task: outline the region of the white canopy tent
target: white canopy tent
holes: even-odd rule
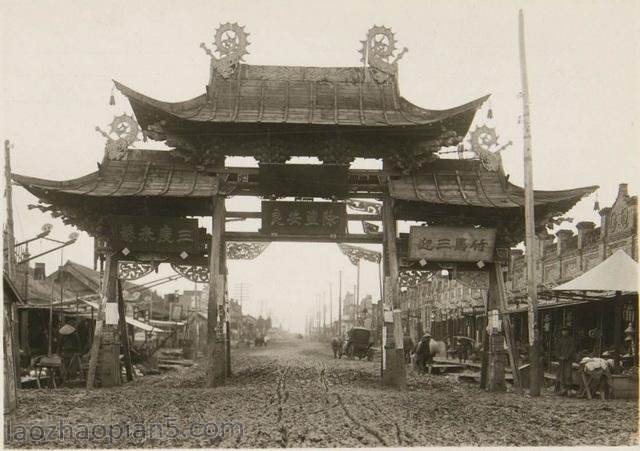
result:
[[[585,273],[566,283],[553,288],[552,291],[605,291],[638,292],[640,265],[630,257],[627,253],[620,249],[613,254],[598,265]]]
[[[131,317],[126,316],[125,319],[127,324],[129,324],[144,331],[152,333],[167,333],[168,331],[140,321]],[[90,301],[86,299],[80,299],[84,302],[96,310],[100,309],[98,303]]]

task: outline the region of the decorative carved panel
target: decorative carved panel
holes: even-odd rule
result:
[[[358,265],[359,261],[362,259],[375,263],[380,263],[382,256],[383,255],[379,252],[367,249],[357,246],[350,245],[342,243],[338,243],[338,246],[341,252],[349,258],[350,262],[354,265]]]
[[[421,283],[429,279],[432,273],[431,271],[408,270],[410,271],[400,271],[398,279],[398,284],[399,288],[412,288],[417,286]]]
[[[248,243],[232,242],[228,242],[226,245],[227,259],[233,259],[252,260],[259,256],[268,246],[271,243]]]
[[[209,283],[210,278],[209,275],[209,268],[205,266],[193,265],[183,265],[171,264],[172,269],[183,277],[190,281],[198,283]]]
[[[150,273],[156,269],[157,265],[150,263],[144,263],[132,261],[118,261],[118,277],[123,280],[135,280],[140,278]]]

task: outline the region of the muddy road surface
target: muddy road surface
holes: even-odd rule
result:
[[[618,400],[582,400],[557,397],[550,393],[534,399],[510,393],[496,395],[483,392],[475,385],[456,382],[453,377],[418,375],[409,370],[407,391],[400,392],[380,386],[379,361],[334,360],[329,345],[303,340],[285,342],[270,342],[268,348],[233,349],[233,374],[223,388],[204,388],[204,363],[154,376],[143,377],[120,387],[88,391],[78,388],[20,390],[18,411],[5,419],[5,445],[9,447],[49,448],[136,447],[217,447],[224,448],[433,446],[572,445],[617,445],[637,443],[638,402]]]

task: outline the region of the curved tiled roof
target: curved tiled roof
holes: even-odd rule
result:
[[[400,96],[394,76],[386,84],[363,80],[363,68],[345,67],[333,68],[241,65],[238,71],[230,79],[215,75],[207,89],[207,93],[190,100],[172,103],[160,101],[141,94],[116,81],[115,86],[129,99],[140,125],[145,128],[162,115],[169,115],[175,118],[194,123],[259,123],[329,125],[371,127],[392,127],[427,126],[447,120],[469,122],[475,112],[489,96],[482,97],[460,106],[444,110],[428,110],[416,106]]]
[[[63,198],[73,199],[122,201],[143,200],[147,202],[154,199],[169,204],[169,199],[182,204],[187,208],[196,208],[200,211],[209,211],[211,198],[221,190],[225,191],[224,182],[207,170],[173,160],[168,152],[136,151],[137,155],[128,161],[105,160],[98,171],[76,179],[65,181],[54,181],[13,174],[13,179],[33,194],[46,202],[56,198],[57,203],[63,202]],[[418,174],[390,177],[389,184],[390,195],[395,199],[402,202],[436,206],[475,207],[501,210],[522,208],[524,204],[524,189],[509,182],[501,170],[495,172],[485,169],[479,160],[442,159],[423,167]],[[590,186],[575,189],[552,191],[534,191],[535,207],[562,205],[565,212],[584,196],[593,192],[598,187]],[[194,204],[184,204],[187,200],[195,202]]]
[[[55,192],[86,197],[190,197],[210,198],[217,193],[217,180],[215,176],[199,171],[194,168],[189,169],[150,162],[130,160],[120,161],[111,161],[107,160],[98,171],[79,178],[66,181],[56,181],[41,179],[14,174],[12,179],[29,190],[41,190],[45,192]]]
[[[518,208],[524,206],[524,189],[509,182],[501,170],[495,172],[486,170],[478,160],[463,160],[441,159],[423,168],[418,174],[390,180],[389,190],[392,197],[399,200],[412,201],[424,203],[468,206],[504,208]],[[595,190],[598,186],[591,186],[574,189],[553,191],[535,190],[534,195],[535,206],[574,200],[576,201]]]

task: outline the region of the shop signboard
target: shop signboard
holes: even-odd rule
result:
[[[410,228],[409,245],[409,258],[412,259],[439,262],[493,262],[496,237],[496,230],[491,228],[453,227],[430,226],[432,227],[414,226]]]
[[[205,247],[201,234],[198,229],[198,223],[197,219],[174,217],[126,216],[109,216],[109,241],[111,246],[116,249],[125,249],[129,251],[179,253],[183,252],[192,253],[202,252]]]
[[[291,235],[344,236],[347,231],[346,203],[332,202],[292,201],[263,201],[262,206],[262,225],[261,232],[269,234],[273,233]]]

